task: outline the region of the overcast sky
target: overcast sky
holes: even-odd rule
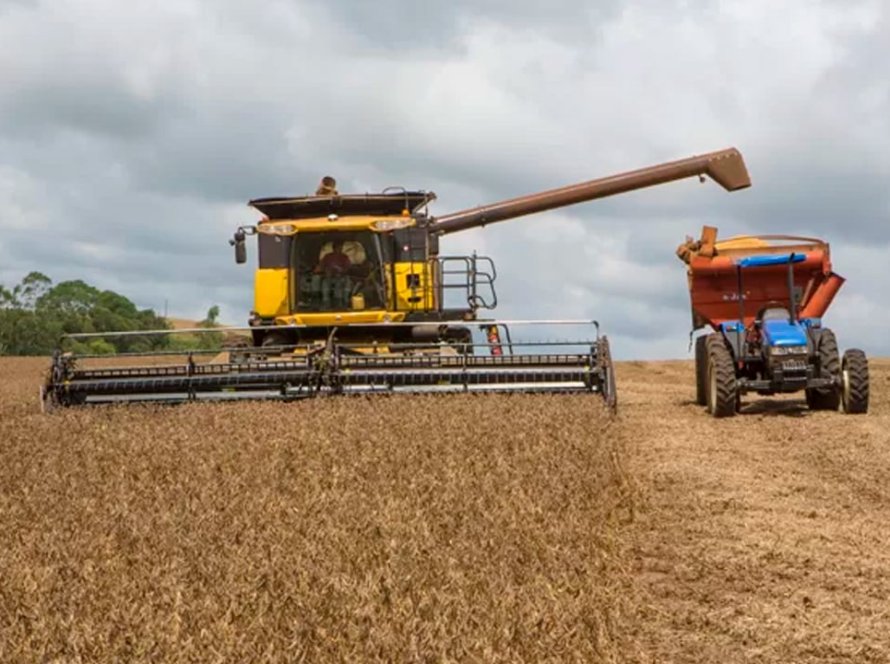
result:
[[[690,319],[684,267],[674,256],[675,246],[706,223],[718,226],[722,237],[740,233],[793,233],[829,239],[835,269],[848,279],[827,319],[844,347],[860,346],[873,355],[890,355],[890,10],[883,0],[549,0],[459,0],[439,2],[273,0],[261,3],[232,0],[0,0],[0,283],[10,286],[35,269],[57,281],[78,278],[125,294],[140,305],[184,317],[201,317],[212,304],[220,305],[225,322],[243,324],[252,305],[252,267],[235,265],[227,241],[236,225],[259,218],[245,203],[253,197],[310,193],[323,173],[337,176],[341,191],[378,191],[391,184],[436,191],[439,213],[734,145],[742,150],[755,185],[735,194],[690,180],[451,236],[442,241],[449,254],[477,250],[496,259],[501,317],[597,317],[621,358],[686,357]]]

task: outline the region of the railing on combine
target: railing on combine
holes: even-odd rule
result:
[[[485,256],[478,256],[475,252],[471,255],[440,256],[434,259],[439,265],[435,272],[440,276],[436,285],[440,306],[448,308],[449,295],[457,294],[461,302],[465,301],[473,313],[479,309],[494,309],[497,305],[497,296],[494,285],[497,274],[493,260]]]

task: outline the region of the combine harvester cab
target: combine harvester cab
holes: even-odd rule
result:
[[[254,225],[238,227],[231,241],[237,263],[247,262],[247,237],[256,237],[258,250],[254,302],[248,328],[187,331],[196,335],[227,333],[232,344],[182,353],[164,340],[178,332],[167,331],[122,333],[140,337],[139,347],[151,349],[112,358],[75,353],[64,346],[55,354],[42,402],[49,407],[112,402],[260,398],[290,399],[328,394],[395,392],[591,392],[601,394],[610,409],[615,410],[617,399],[609,342],[594,321],[504,321],[479,315],[497,304],[494,261],[480,255],[448,255],[440,252],[440,239],[450,234],[522,216],[688,178],[708,176],[729,192],[751,185],[744,162],[738,150],[726,149],[434,217],[427,210],[434,193],[391,188],[376,194],[339,194],[334,178],[325,177],[314,195],[256,199],[249,203],[264,216]],[[73,335],[63,341],[83,349],[91,335]],[[554,329],[562,329],[569,337],[553,342]],[[123,335],[99,334],[105,339]]]
[[[694,331],[710,328],[712,332],[695,338],[696,400],[715,417],[733,416],[739,408],[741,396],[749,392],[765,395],[804,391],[811,410],[842,410],[850,414],[867,412],[869,397],[868,363],[863,350],[851,349],[840,356],[835,335],[821,320],[845,280],[832,271],[828,243],[812,238],[778,235],[744,236],[717,242],[717,228],[705,227],[699,241],[688,240],[677,249],[678,258],[686,262]]]

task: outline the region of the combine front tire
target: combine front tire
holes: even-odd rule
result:
[[[841,374],[841,363],[835,334],[829,329],[822,329],[817,339],[817,352],[820,368],[820,376],[839,379]],[[837,410],[841,400],[841,394],[836,386],[806,389],[806,399],[808,407],[812,410]]]
[[[738,392],[734,365],[732,356],[721,335],[717,334],[712,334],[707,337],[706,345],[707,355],[707,408],[709,413],[715,417],[724,417],[733,416],[737,410],[738,398]]]
[[[260,348],[250,355],[250,359],[258,361],[266,361],[279,356],[287,352],[285,347],[293,343],[292,338],[289,336],[287,331],[274,330],[266,333],[259,344]]]
[[[707,406],[708,380],[708,376],[707,372],[708,366],[707,336],[702,335],[695,339],[695,363],[696,385],[696,403],[701,406]]]
[[[863,351],[856,349],[850,349],[844,353],[842,365],[842,383],[841,396],[844,412],[851,414],[863,414],[867,412],[869,401],[869,379],[867,358]]]
[[[598,360],[602,373],[602,382],[601,391],[608,409],[613,413],[617,411],[617,392],[615,378],[614,365],[612,361],[609,342],[607,336],[602,336],[598,342]]]

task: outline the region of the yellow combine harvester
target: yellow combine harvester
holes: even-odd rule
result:
[[[48,406],[117,401],[183,401],[201,399],[264,398],[288,399],[331,393],[462,391],[584,391],[601,393],[612,408],[617,398],[608,342],[594,321],[504,321],[480,318],[479,312],[496,307],[495,266],[487,256],[441,254],[440,237],[487,224],[695,176],[708,176],[730,191],[751,185],[740,152],[728,149],[436,217],[427,212],[434,193],[391,188],[377,194],[339,194],[334,179],[326,176],[314,196],[256,199],[249,203],[264,216],[257,224],[238,228],[232,240],[237,263],[246,263],[248,236],[258,240],[258,266],[255,276],[255,304],[247,328],[227,328],[245,332],[253,342],[218,350],[169,353],[155,364],[128,365],[138,354],[125,361],[57,352],[43,393]],[[529,341],[516,338],[511,330],[535,326],[586,327],[581,337],[557,342],[540,342],[541,332],[531,332]]]

